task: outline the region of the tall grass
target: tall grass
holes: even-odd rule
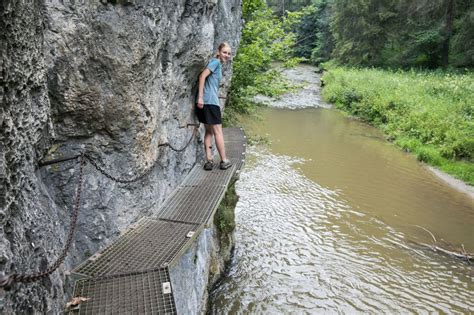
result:
[[[419,160],[432,165],[474,186],[474,73],[456,74],[442,72],[392,71],[373,69],[358,69],[330,66],[323,78],[325,85],[323,97],[340,109],[382,129],[390,140],[394,141],[400,147],[415,154]]]

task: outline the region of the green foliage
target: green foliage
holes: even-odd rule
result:
[[[432,165],[436,166],[440,166],[442,163],[442,158],[439,152],[435,148],[427,146],[421,146],[415,153],[418,161],[429,163]]]
[[[288,59],[284,61],[283,66],[285,68],[293,68],[297,66],[299,64],[305,61],[307,61],[307,59],[303,57],[294,57],[292,58],[288,58]]]
[[[266,1],[268,5],[273,11],[275,13],[280,16],[293,12],[298,11],[309,5],[314,1],[311,0],[268,0]]]
[[[297,35],[295,51],[296,56],[305,57],[315,64],[326,61],[332,58],[345,65],[372,66],[387,68],[423,68],[434,69],[448,66],[462,68],[474,68],[474,2],[470,0],[422,0],[418,1],[404,0],[315,0],[310,6],[300,9],[301,21],[293,30]]]
[[[318,65],[323,62],[328,61],[331,57],[334,47],[334,39],[330,29],[330,24],[332,12],[332,5],[331,7],[332,0],[321,0],[317,5],[317,10],[315,14],[317,18],[317,28],[315,31],[315,39],[314,48],[312,48],[311,55],[310,59],[313,64]]]
[[[255,84],[247,87],[244,91],[246,95],[255,95],[259,94],[271,97],[276,97],[292,90],[295,89],[295,86],[291,84],[285,79],[281,75],[279,71],[274,69],[272,69],[258,75],[255,79]],[[266,83],[271,82],[271,85]]]
[[[336,107],[380,128],[386,133],[388,138],[404,149],[414,153],[420,161],[459,172],[452,174],[474,184],[474,102],[474,73],[456,74],[443,72],[397,71],[388,71],[372,69],[361,69],[337,68],[332,63],[324,65],[329,68],[323,77],[326,86],[323,92],[323,97],[330,102],[334,103]],[[453,167],[457,163],[463,167]]]
[[[381,65],[381,53],[391,33],[390,28],[396,19],[395,4],[396,0],[390,1],[362,0],[334,0],[334,12],[330,24],[330,28],[335,40],[335,44],[333,55],[337,59],[342,62],[357,65]]]
[[[236,205],[238,201],[238,196],[235,190],[235,185],[233,185],[228,187],[228,189],[216,212],[214,219],[214,223],[220,233],[226,235],[231,233],[235,228],[235,215],[234,210]]]
[[[297,35],[296,42],[297,44],[294,52],[296,56],[305,58],[309,60],[311,58],[311,54],[316,44],[316,39],[318,25],[317,8],[313,5],[307,7],[300,11],[302,16],[300,17],[301,23],[297,24],[294,31]]]
[[[238,114],[249,114],[253,112],[256,105],[252,100],[253,96],[260,94],[275,96],[286,92],[290,85],[284,80],[279,72],[270,69],[272,62],[279,61],[289,65],[297,63],[299,59],[292,59],[295,36],[290,30],[294,24],[299,22],[300,14],[296,13],[282,19],[278,18],[261,0],[243,0],[244,14],[247,18],[242,34],[240,47],[233,63],[233,74],[229,100],[224,118],[224,125],[233,125]]]
[[[294,49],[295,56],[304,58],[317,65],[318,64],[329,59],[333,48],[333,39],[329,28],[329,24],[331,16],[331,0],[318,0],[300,10],[299,15],[300,22],[293,27],[293,31],[296,35],[296,45]]]
[[[453,37],[451,43],[450,57],[451,59],[450,63],[455,67],[473,67],[474,63],[474,6],[472,3],[468,4],[464,1],[456,2],[457,12],[465,12],[453,22]]]
[[[401,15],[394,26],[401,30],[400,34],[394,34],[391,38],[393,44],[399,47],[399,52],[392,57],[391,63],[403,67],[408,67],[413,66],[433,69],[442,65],[442,55],[443,43],[445,39],[444,31],[445,21],[444,17],[446,9],[444,0],[436,0],[424,3],[414,3],[404,2],[398,9],[398,14],[406,11],[408,14]]]
[[[242,6],[242,15],[244,20],[246,21],[252,19],[253,15],[253,13],[266,8],[266,4],[265,0],[253,0],[249,1],[243,1]]]

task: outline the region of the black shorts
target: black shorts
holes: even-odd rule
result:
[[[196,112],[199,122],[203,123],[204,124],[213,125],[222,124],[221,113],[220,106],[214,105],[206,105],[206,103],[202,109],[201,109],[196,106]]]

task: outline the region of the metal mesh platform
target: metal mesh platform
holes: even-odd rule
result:
[[[225,193],[228,184],[242,166],[245,155],[246,140],[242,130],[238,128],[224,128],[227,155],[234,165],[228,170],[219,170],[217,165],[213,171],[204,171],[201,165],[196,165],[183,182],[165,201],[159,212],[158,218],[143,219],[130,228],[113,243],[90,258],[75,269],[72,273],[90,277],[76,281],[74,296],[88,298],[71,314],[177,314],[169,277],[168,266],[178,259],[213,215]]]
[[[167,268],[156,271],[126,276],[110,277],[99,279],[89,279],[77,281],[74,296],[79,297],[89,298],[89,300],[82,302],[76,310],[71,310],[70,314],[176,314],[176,308],[173,296],[171,290],[171,284]]]
[[[226,153],[228,157],[236,167],[236,172],[239,172],[243,166],[245,158],[246,146],[246,138],[244,133],[241,128],[224,128],[224,134],[226,149]]]
[[[198,175],[192,180],[185,182],[186,186],[182,186],[177,189],[172,197],[167,200],[163,206],[161,211],[158,215],[160,219],[171,220],[198,224],[202,223],[206,223],[218,206],[226,191],[226,187],[234,173],[235,166],[225,171],[220,170],[204,171],[201,166],[196,166],[197,172],[205,175]],[[214,171],[218,175],[214,175],[217,180],[213,181],[208,178],[205,183],[197,186],[195,184],[199,182],[202,177],[211,176]]]
[[[235,142],[242,143],[242,141],[247,142],[245,141],[246,137],[242,129],[243,128],[234,127],[230,127],[232,128],[224,128],[223,130],[226,143],[227,142]]]
[[[217,162],[212,171],[207,171],[203,170],[203,166],[197,165],[194,167],[180,186],[190,187],[195,186],[195,187],[200,186],[214,187],[225,186],[227,181],[233,175],[233,171],[234,170],[230,169],[223,171],[219,169]]]
[[[132,271],[136,272],[140,271],[155,270],[168,265],[184,247],[189,239],[187,236],[190,231],[196,232],[198,225],[155,220],[149,219],[145,219],[138,222],[134,228],[131,228],[112,244],[90,258],[74,270],[74,273],[95,277],[100,277],[106,275],[116,275],[128,273]]]
[[[167,200],[163,205],[158,217],[165,220],[171,220],[198,224],[207,222],[217,208],[226,191],[226,188],[236,171],[242,167],[245,156],[246,139],[241,128],[225,128],[224,133],[226,144],[226,151],[228,158],[232,160],[233,164],[232,168],[225,170],[220,170],[217,163],[212,171],[204,171],[201,165],[196,165],[191,171],[183,182]]]

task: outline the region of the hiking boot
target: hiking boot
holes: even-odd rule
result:
[[[221,161],[220,164],[220,169],[223,170],[227,169],[232,166],[232,162],[231,164],[230,160],[225,160],[227,161]]]
[[[205,162],[204,166],[204,170],[209,171],[213,169],[214,167],[214,161],[211,160],[210,162],[209,160]]]

